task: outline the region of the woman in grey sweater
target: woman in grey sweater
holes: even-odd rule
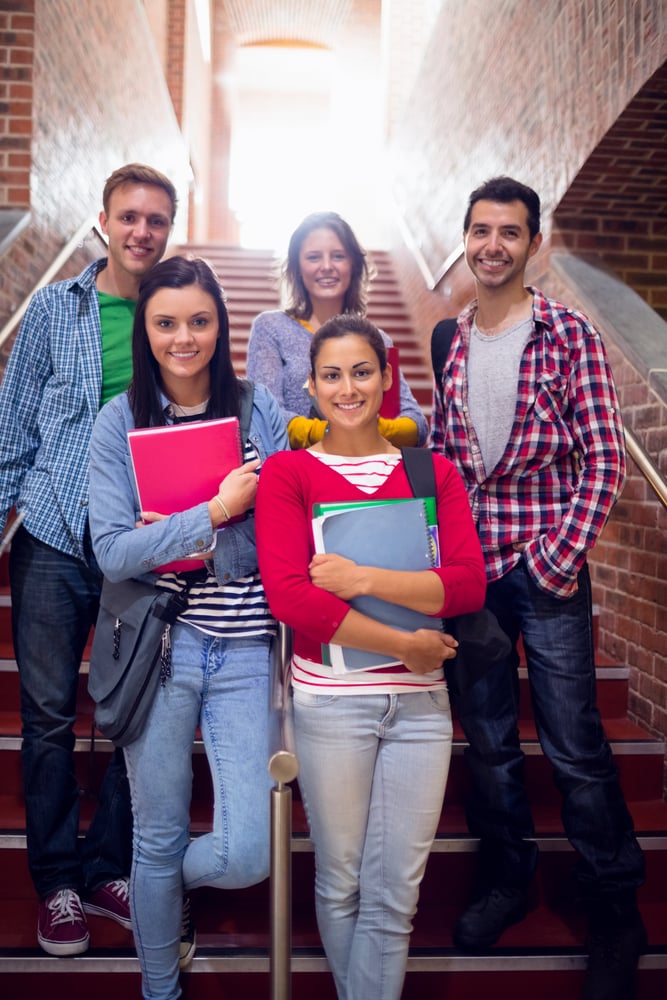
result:
[[[334,212],[317,212],[307,216],[292,234],[280,280],[286,309],[266,311],[257,316],[252,325],[247,357],[247,373],[250,378],[268,388],[278,402],[288,423],[288,434],[292,448],[308,447],[321,439],[326,428],[307,389],[311,337],[324,322],[336,315],[347,313],[365,316],[367,288],[370,276],[365,253],[347,222]],[[380,433],[398,447],[425,443],[428,431],[427,422],[403,375],[399,372],[400,394],[400,413],[393,419],[379,417]],[[382,332],[387,347],[392,345],[390,338]]]

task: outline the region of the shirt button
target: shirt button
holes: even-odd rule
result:
[[[198,539],[196,542],[196,547],[197,549],[201,549],[203,548],[205,543],[202,539]]]

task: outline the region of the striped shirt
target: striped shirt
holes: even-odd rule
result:
[[[470,416],[466,362],[476,301],[463,311],[444,369],[444,405],[435,392],[431,434],[431,448],[446,455],[456,466],[464,479],[486,561],[488,581],[500,579],[523,557],[537,585],[557,596],[571,596],[588,550],[593,546],[604,526],[623,483],[625,471],[624,434],[615,386],[600,334],[585,316],[545,297],[538,289],[533,291],[533,330],[521,358],[514,422],[504,453],[490,475],[485,470],[481,451]],[[526,545],[522,553],[513,549],[516,543]]]
[[[357,671],[344,674],[337,673],[329,666],[294,655],[292,662],[292,682],[294,687],[318,693],[335,691],[337,695],[348,695],[378,693],[404,693],[442,688],[444,684],[442,668],[425,675],[413,673],[403,666],[392,666],[370,671]],[[331,455],[310,451],[320,462],[336,472],[367,495],[372,496],[383,485],[390,474],[402,460],[400,454],[382,454],[357,458]]]
[[[263,635],[275,635],[277,631],[276,621],[271,614],[258,572],[221,584],[210,569],[205,579],[189,588],[187,609],[177,620],[186,623],[209,635],[230,638],[246,638]],[[160,575],[156,585],[165,590],[181,590],[186,585],[185,575],[171,572]],[[243,462],[248,462],[260,457],[255,448],[247,440],[244,450]]]

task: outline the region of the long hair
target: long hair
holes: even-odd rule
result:
[[[288,314],[298,319],[309,319],[313,311],[312,302],[303,282],[300,270],[299,259],[302,245],[307,236],[316,229],[328,229],[336,234],[352,264],[350,285],[344,296],[342,312],[364,315],[366,310],[368,284],[372,276],[367,260],[366,253],[360,244],[350,226],[340,215],[332,211],[312,213],[304,218],[290,238],[287,255],[282,265],[281,278],[281,286],[285,303],[285,309]]]
[[[135,313],[132,340],[133,377],[127,392],[136,427],[164,425],[166,421],[160,396],[161,386],[159,366],[152,352],[146,330],[146,308],[153,295],[162,288],[178,289],[196,285],[212,297],[216,306],[219,334],[210,364],[210,399],[203,419],[240,415],[240,396],[238,383],[231,361],[228,317],[222,288],[211,266],[203,259],[174,256],[155,265],[141,280]]]

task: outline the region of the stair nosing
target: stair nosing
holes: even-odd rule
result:
[[[498,949],[474,955],[464,955],[452,948],[411,950],[407,963],[407,972],[425,972],[432,971],[476,973],[526,971],[567,971],[585,968],[587,958],[584,948],[542,949]],[[17,973],[66,973],[139,972],[138,959],[124,950],[118,954],[108,953],[104,956],[84,955],[73,957],[55,957],[38,954],[0,956],[0,974]],[[232,949],[200,947],[189,969],[189,973],[244,972],[268,972],[270,967],[269,949]],[[292,948],[290,965],[292,973],[328,972],[328,965],[321,948]],[[667,948],[657,945],[639,959],[639,969],[667,969]]]

